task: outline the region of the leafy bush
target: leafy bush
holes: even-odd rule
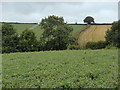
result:
[[[2,53],[18,52],[24,52],[33,51],[37,51],[39,50],[38,46],[39,48],[39,42],[37,40],[34,32],[30,30],[24,30],[21,35],[18,35],[16,32],[16,31],[12,25],[8,24],[4,23],[6,24],[3,24],[2,29]]]
[[[68,49],[73,50],[79,50],[80,49],[79,45],[70,45],[69,44]]]
[[[20,36],[19,47],[19,51],[23,52],[36,51],[37,51],[37,47],[38,43],[34,32],[30,30],[25,30],[25,32],[24,30]]]
[[[17,48],[18,48],[19,38],[17,33],[16,32],[16,31],[13,26],[5,23],[5,24],[2,25],[2,53],[16,52],[18,51]]]
[[[110,44],[116,46],[120,48],[120,30],[119,32],[120,28],[120,20],[116,22],[111,23],[113,24],[112,25],[111,29],[106,32],[106,41]]]
[[[80,48],[76,38],[72,37],[71,37],[69,41],[70,41],[69,46],[68,44],[67,49],[74,50],[79,50]]]
[[[108,45],[106,41],[100,41],[96,42],[88,42],[86,45],[86,49],[100,49],[104,48]]]

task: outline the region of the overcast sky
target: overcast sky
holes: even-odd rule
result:
[[[17,22],[40,22],[42,18],[47,17],[49,15],[55,15],[64,17],[65,22],[67,21],[69,23],[73,22],[74,24],[77,20],[77,22],[83,23],[83,19],[87,16],[91,16],[94,17],[95,21],[95,22],[99,23],[102,22],[106,23],[106,22],[110,23],[118,20],[118,3],[116,2],[77,2],[75,3],[71,2],[67,3],[63,3],[57,2],[58,3],[50,2],[51,3],[47,2],[44,3],[40,2],[7,2],[2,2],[2,21]]]

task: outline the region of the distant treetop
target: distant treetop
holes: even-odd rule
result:
[[[83,21],[85,22],[83,23],[92,24],[90,23],[95,23],[94,18],[90,16],[87,16]]]

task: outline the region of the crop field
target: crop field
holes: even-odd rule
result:
[[[3,83],[3,88],[116,88],[118,84],[118,50],[116,49],[111,50],[105,49],[107,50],[102,49],[104,50],[74,50],[54,51],[47,51],[35,52],[31,52],[3,54],[2,57],[2,69],[3,73],[2,77]]]
[[[89,28],[84,31],[85,32],[80,33],[79,37],[78,42],[80,45],[80,46],[84,46],[87,42],[91,41],[95,42],[100,41],[104,41],[105,39],[105,35],[107,34],[105,34],[107,30],[111,28],[111,25],[91,25]]]

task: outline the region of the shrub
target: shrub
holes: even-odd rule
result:
[[[104,48],[108,45],[106,41],[100,41],[96,42],[88,42],[86,45],[86,49],[100,49]]]
[[[6,53],[15,52],[19,51],[17,49],[19,41],[19,38],[17,33],[16,32],[16,31],[13,26],[5,23],[5,24],[2,25],[2,53]]]
[[[36,51],[38,50],[38,41],[37,40],[34,32],[30,30],[25,30],[25,32],[24,30],[20,36],[19,47],[19,51],[22,52]]]
[[[106,40],[108,43],[117,47],[120,48],[120,19],[119,21],[113,22],[112,25],[111,29],[106,32]]]
[[[79,50],[81,48],[77,45],[70,45],[69,44],[68,49],[73,50]]]

